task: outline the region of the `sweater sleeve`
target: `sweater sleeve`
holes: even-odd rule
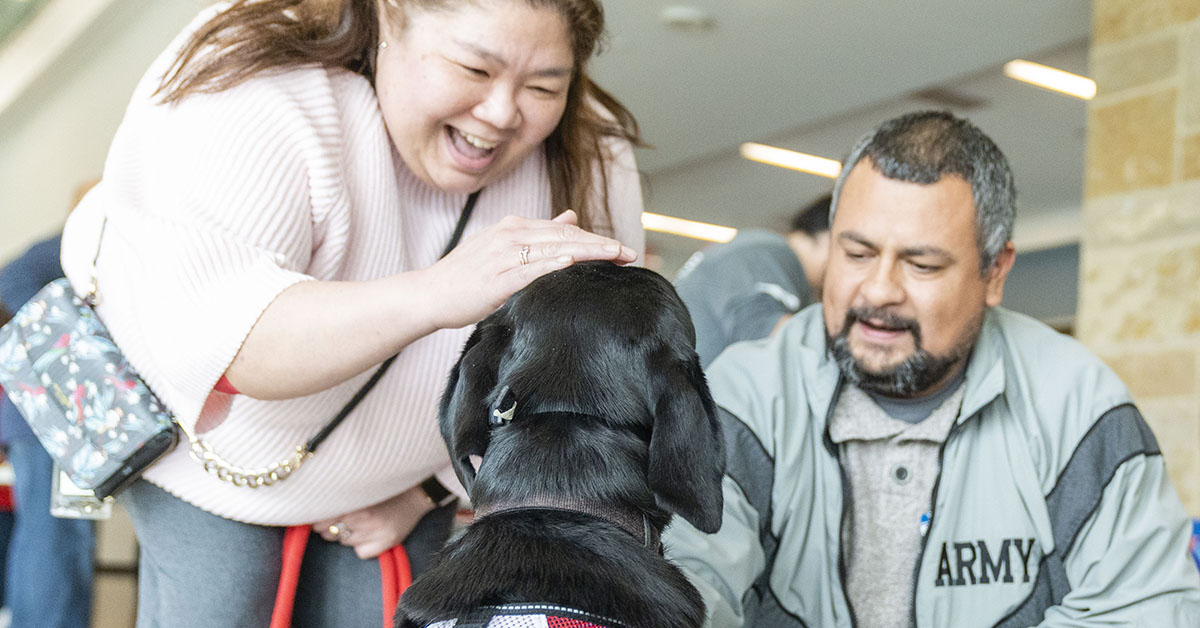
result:
[[[336,119],[321,70],[311,69],[251,81],[220,93],[195,95],[174,106],[143,101],[132,104],[110,150],[102,182],[69,220],[64,242],[64,266],[76,289],[87,283],[89,261],[82,252],[95,250],[104,223],[98,267],[101,299],[97,310],[134,366],[184,425],[194,424],[208,396],[262,312],[283,289],[308,278],[304,272],[311,255],[315,213],[334,191],[316,183],[334,178],[335,137]]]

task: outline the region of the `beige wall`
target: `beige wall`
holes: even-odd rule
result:
[[[1104,358],[1125,380],[1157,436],[1173,479],[1190,514],[1200,517],[1200,0],[1094,0],[1091,70],[1100,91],[1089,107],[1080,300],[1077,329],[1081,339]]]
[[[44,51],[51,59],[36,58],[39,52],[29,52],[28,64],[46,67],[13,100],[0,107],[0,231],[0,265],[30,244],[62,227],[77,186],[100,175],[107,150],[134,87],[148,65],[187,21],[204,5],[204,0],[114,0],[60,53]],[[72,5],[78,0],[58,0]]]

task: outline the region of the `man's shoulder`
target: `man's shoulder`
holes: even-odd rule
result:
[[[992,329],[998,333],[1008,363],[1017,366],[1024,372],[1040,376],[1039,381],[1051,384],[1068,382],[1078,377],[1095,375],[1096,371],[1111,372],[1102,360],[1075,338],[1060,332],[1029,316],[998,307],[990,309],[988,316]]]
[[[836,386],[837,368],[827,359],[824,348],[824,327],[820,304],[814,304],[793,316],[774,335],[761,339],[736,343],[728,348],[710,365],[707,374],[716,402],[745,421],[765,421],[769,408],[773,412],[793,405],[805,403],[810,395]]]
[[[993,344],[1003,348],[1005,414],[1018,421],[1029,444],[1040,453],[1035,456],[1044,472],[1043,482],[1048,485],[1102,419],[1111,413],[1134,412],[1131,394],[1118,376],[1102,360],[1076,340],[1026,316],[997,308],[988,314]]]
[[[43,267],[47,266],[54,267],[58,265],[61,246],[61,234],[56,234],[39,241],[32,245],[19,257],[15,261],[26,265]]]
[[[745,260],[747,264],[755,260],[774,259],[787,259],[796,257],[782,235],[768,231],[755,229],[741,232],[733,240],[719,247],[710,255],[710,259],[722,260],[726,263],[734,263],[738,260]]]
[[[721,244],[712,245],[693,255],[679,272],[675,282],[677,286],[685,286],[692,283],[709,283],[717,276],[740,276],[749,268],[760,266],[762,262],[777,259],[784,255],[795,257],[783,236],[768,231],[755,229],[742,231],[731,241]]]
[[[64,275],[59,260],[61,245],[61,235],[56,235],[38,242],[0,269],[0,300],[13,310],[19,307],[47,283]]]

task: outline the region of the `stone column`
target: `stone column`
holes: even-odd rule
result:
[[[1099,86],[1098,96],[1089,104],[1080,294],[1077,327],[1079,338],[1110,364],[1130,387],[1140,408],[1155,432],[1172,478],[1190,515],[1200,518],[1200,0],[1094,0],[1091,71]]]

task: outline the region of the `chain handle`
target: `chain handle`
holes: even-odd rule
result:
[[[190,456],[202,465],[205,470],[220,480],[228,482],[240,487],[257,488],[261,486],[270,486],[287,478],[312,456],[313,452],[302,446],[297,446],[295,452],[287,458],[257,469],[250,469],[238,466],[228,462],[218,454],[208,442],[202,440],[190,433],[186,433],[190,444]]]
[[[307,446],[298,446],[292,456],[258,469],[249,469],[231,464],[219,455],[208,442],[202,440],[179,422],[175,423],[180,426],[190,444],[190,456],[202,465],[205,470],[220,480],[228,482],[240,487],[257,488],[261,486],[270,486],[287,478],[303,464],[313,453]],[[88,307],[95,307],[100,302],[97,263],[108,219],[106,215],[101,226],[95,255],[92,262],[88,291],[80,298]]]

